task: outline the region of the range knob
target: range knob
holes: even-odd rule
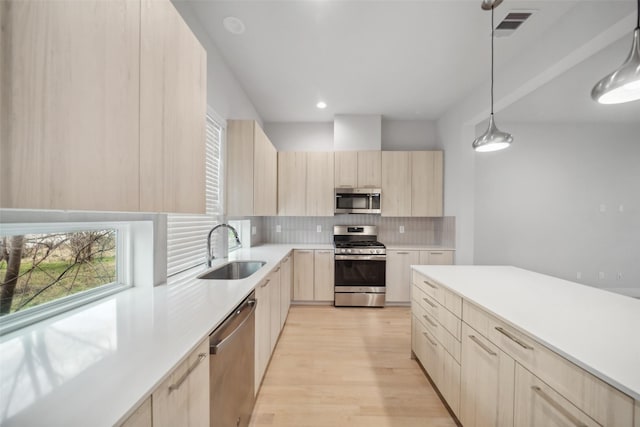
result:
[[[350,249],[346,249],[347,254],[348,253],[351,253],[353,251]]]

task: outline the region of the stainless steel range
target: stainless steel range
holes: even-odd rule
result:
[[[377,241],[377,226],[334,226],[335,266],[335,280],[334,284],[335,294],[334,306],[339,307],[384,307],[386,290],[385,283],[386,259],[386,250],[384,245]]]

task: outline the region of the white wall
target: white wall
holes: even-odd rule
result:
[[[503,127],[517,137],[517,142],[508,150],[477,157],[475,171],[475,236],[474,255],[476,264],[508,264],[603,288],[633,288],[640,297],[640,138],[640,125],[566,124],[549,125],[505,123]],[[599,272],[604,272],[604,279],[599,278]]]
[[[333,151],[333,135],[334,129],[333,122],[296,122],[294,123],[264,123],[264,130],[267,135],[278,151]]]
[[[334,151],[334,122],[295,122],[277,123],[271,122],[264,124],[264,130],[278,151]],[[381,123],[381,145],[383,150],[391,151],[396,150],[402,151],[407,150],[425,150],[440,149],[437,139],[436,122],[425,120],[389,120],[383,119]],[[358,150],[356,146],[349,150]]]
[[[245,91],[230,69],[219,51],[199,22],[188,2],[177,0],[172,0],[172,2],[185,21],[207,52],[207,101],[209,106],[213,108],[216,113],[227,119],[253,119],[262,124],[262,120]]]
[[[430,150],[439,149],[438,145],[435,121],[427,120],[396,120],[382,119],[382,150],[389,151],[397,150],[400,151],[409,151]]]

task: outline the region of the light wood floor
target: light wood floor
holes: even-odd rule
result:
[[[388,307],[381,309],[342,308],[311,306],[292,306],[284,329],[273,355],[257,399],[250,426],[332,427],[336,426],[371,427],[456,426],[454,422],[416,362],[410,358],[410,309],[403,307]]]

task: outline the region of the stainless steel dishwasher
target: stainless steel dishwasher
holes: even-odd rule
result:
[[[255,401],[254,390],[255,343],[254,339],[255,329],[255,311],[257,302],[253,291],[234,311],[210,336],[210,427],[244,427],[248,426]]]

